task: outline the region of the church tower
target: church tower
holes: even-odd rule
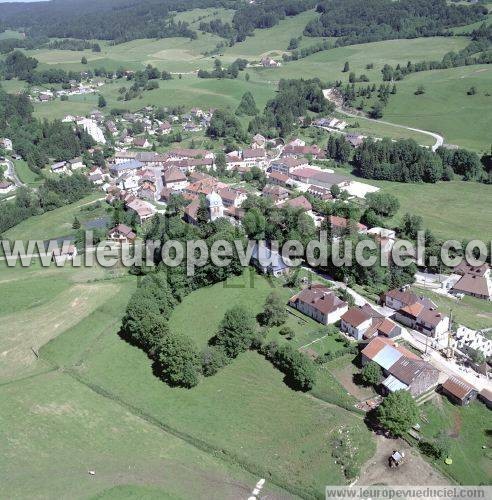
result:
[[[224,209],[223,202],[221,196],[217,192],[213,191],[213,192],[206,196],[206,200],[207,206],[209,213],[209,217],[211,222],[215,221],[215,220],[224,216]]]

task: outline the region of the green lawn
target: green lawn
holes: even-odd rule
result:
[[[492,323],[492,302],[483,300],[477,298],[466,296],[461,300],[454,300],[435,293],[430,290],[427,290],[421,287],[414,287],[415,293],[426,296],[433,300],[439,307],[439,309],[447,313],[452,309],[453,315],[453,319],[458,323],[473,329],[482,329],[489,328]]]
[[[102,199],[101,193],[94,193],[73,204],[50,211],[38,216],[31,217],[2,234],[4,238],[12,240],[20,240],[24,241],[33,240],[43,240],[71,235],[75,232],[72,228],[74,217],[78,217],[81,223],[102,216],[106,214],[106,207],[103,200],[101,207],[94,210],[81,210],[82,207],[88,206],[97,200]]]
[[[492,437],[490,433],[490,422],[491,414],[485,405],[479,402],[475,402],[466,407],[453,406],[446,398],[439,397],[424,404],[421,408],[423,416],[420,423],[423,436],[428,439],[437,438],[441,432],[447,435],[450,443],[450,457],[453,461],[453,465],[447,465],[442,462],[437,463],[438,467],[456,480],[459,484],[468,485],[489,484],[492,476]]]
[[[144,414],[186,437],[188,441],[201,443],[215,450],[222,450],[221,454],[226,460],[238,463],[293,492],[320,495],[324,484],[344,483],[340,468],[331,460],[330,439],[341,425],[352,429],[360,447],[355,460],[360,463],[371,455],[374,446],[361,419],[356,415],[289,389],[283,381],[283,375],[259,355],[253,352],[245,353],[214,377],[206,378],[194,390],[172,389],[153,376],[150,364],[145,354],[122,341],[116,334],[117,324],[110,331],[90,334],[90,338],[97,336],[96,340],[85,340],[90,346],[75,367],[76,372],[83,380],[114,398],[131,404]],[[240,279],[232,280],[226,289],[223,284],[191,293],[176,309],[171,319],[171,329],[191,336],[202,347],[213,334],[226,309],[235,303],[243,303],[258,313],[270,289],[263,278],[256,277],[253,288],[230,288],[240,284]],[[76,328],[50,343],[41,354],[51,359],[67,359],[69,364],[74,360],[72,350],[78,350],[78,339],[82,333]],[[342,403],[334,393],[333,400]],[[284,296],[290,296],[288,290],[284,290]]]
[[[34,187],[38,186],[42,181],[42,177],[32,171],[24,160],[17,160],[13,163],[15,164],[15,169],[16,173],[20,180],[20,181],[29,186]]]

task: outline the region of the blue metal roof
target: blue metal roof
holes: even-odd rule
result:
[[[385,345],[377,354],[373,359],[376,363],[380,365],[383,369],[388,370],[402,355],[398,350],[391,346]]]
[[[399,390],[407,390],[409,386],[400,381],[392,375],[390,375],[381,383],[391,392],[395,392]]]

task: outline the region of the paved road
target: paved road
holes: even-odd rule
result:
[[[11,160],[7,158],[6,160],[7,168],[6,177],[8,177],[13,180],[16,187],[20,187],[24,185],[20,180],[16,173],[14,164]]]
[[[373,121],[373,122],[387,125],[412,131],[417,132],[433,137],[436,141],[434,145],[431,148],[434,153],[437,149],[444,144],[444,137],[436,133],[416,128],[410,127],[404,125],[398,124],[393,123],[378,119],[374,119],[363,116],[365,120]],[[361,115],[357,115],[357,114],[346,111],[341,108],[337,108],[337,111],[347,116],[358,118],[361,118]]]

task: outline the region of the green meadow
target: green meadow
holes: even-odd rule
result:
[[[98,497],[107,498],[174,498],[193,499],[204,495],[220,499],[248,497],[259,478],[233,463],[191,444],[144,416],[137,410],[105,395],[81,382],[67,369],[74,365],[80,366],[99,344],[101,337],[110,336],[119,341],[116,332],[128,300],[136,285],[135,278],[117,277],[102,269],[15,268],[10,270],[0,265],[0,289],[3,297],[8,296],[0,311],[0,349],[2,356],[0,375],[0,419],[9,424],[0,430],[3,446],[0,461],[0,474],[2,478],[2,496],[9,498],[47,498],[69,496],[74,499]],[[275,497],[287,494],[267,481],[264,492]],[[58,364],[66,366],[67,370],[57,370]],[[33,354],[40,351],[39,359]]]
[[[492,228],[490,224],[492,217],[492,191],[489,185],[480,183],[457,180],[449,182],[441,182],[434,184],[420,183],[404,183],[369,180],[357,178],[359,181],[380,187],[383,192],[390,193],[397,197],[400,203],[400,208],[398,212],[389,223],[396,226],[406,212],[423,217],[425,227],[431,229],[434,234],[443,239],[454,239],[463,240],[480,239],[484,241],[492,241]],[[340,173],[350,175],[347,170],[341,169]]]
[[[438,70],[411,74],[397,84],[398,93],[390,98],[389,102],[384,115],[385,120],[440,133],[444,136],[446,143],[459,145],[463,147],[482,152],[489,151],[492,140],[490,132],[490,116],[492,109],[492,68],[488,65],[476,65],[443,70]],[[421,95],[415,95],[415,91],[420,84],[424,87],[425,93]],[[466,93],[473,85],[478,92],[474,95],[470,96]]]
[[[480,402],[476,401],[465,407],[459,407],[452,404],[445,398],[439,396],[421,406],[421,433],[425,439],[434,440],[440,440],[444,438],[449,445],[449,456],[452,460],[452,464],[448,465],[441,461],[436,461],[435,465],[461,485],[488,485],[492,476],[492,457],[491,453],[492,439],[490,435],[490,410]]]

